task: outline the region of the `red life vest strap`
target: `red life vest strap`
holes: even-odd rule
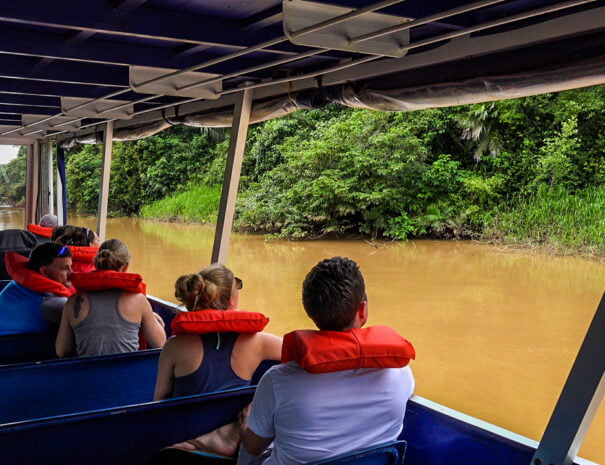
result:
[[[5,262],[7,271],[13,280],[25,287],[39,293],[51,293],[60,296],[69,297],[73,294],[66,286],[43,275],[36,271],[32,270],[27,267],[28,259],[17,253],[10,251],[5,253]]]
[[[32,233],[39,236],[45,237],[50,239],[52,234],[53,228],[48,227],[44,227],[36,224],[28,224],[27,226],[27,230]]]
[[[90,272],[78,272],[72,273],[70,279],[79,292],[90,292],[111,289],[119,289],[130,292],[146,294],[146,284],[144,283],[141,275],[133,273],[127,273],[108,270],[97,270]]]
[[[253,312],[230,310],[222,310],[205,309],[201,310],[184,312],[179,312],[174,318],[171,324],[172,334],[204,334],[214,332],[223,332],[254,333],[262,331],[269,322],[269,318],[262,314],[257,312]]]
[[[395,368],[407,366],[410,360],[415,358],[415,350],[411,343],[387,326],[373,326],[368,328],[350,329],[342,332],[334,331],[301,330],[291,332],[285,335],[283,341],[281,363],[295,361],[309,373],[324,373],[363,368]]]

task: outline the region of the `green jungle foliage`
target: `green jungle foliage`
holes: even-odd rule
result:
[[[158,135],[134,142],[118,142],[113,145],[110,189],[109,196],[109,211],[116,215],[129,215],[138,214],[143,206],[164,198],[169,195],[181,191],[195,181],[199,181],[203,172],[215,157],[214,149],[217,143],[208,134],[193,128],[178,126],[165,131]],[[78,148],[68,155],[67,170],[67,186],[70,208],[80,213],[93,213],[97,210],[102,158],[101,147],[86,145]]]
[[[517,243],[538,244],[595,253],[605,253],[605,229],[600,217],[605,189],[605,85],[589,88],[506,101],[421,111],[388,113],[331,106],[322,110],[300,110],[288,116],[251,126],[248,138],[237,205],[236,228],[288,238],[317,238],[328,234],[404,239],[415,237],[444,238],[480,238]],[[114,144],[110,208],[111,212],[165,220],[213,222],[219,199],[229,140],[228,130],[175,127],[144,140]],[[83,213],[96,211],[101,158],[98,147],[82,146],[68,156],[68,190],[72,207]],[[19,202],[17,193],[9,195],[5,184],[0,191],[5,201]],[[22,162],[21,158],[7,164],[7,172]]]
[[[581,252],[585,255],[605,255],[605,243],[604,239],[605,225],[605,185],[590,186],[573,194],[563,187],[549,187],[541,184],[538,190],[527,198],[520,197],[513,207],[508,210],[501,209],[495,211],[492,221],[486,225],[485,237],[489,237],[491,232],[508,243],[529,243],[553,248],[559,251]]]
[[[217,187],[207,187],[203,185],[192,185],[191,188],[179,193],[172,195],[148,205],[144,206],[141,211],[142,218],[155,219],[162,221],[174,221],[207,223],[211,223],[216,221],[220,198],[221,189]]]
[[[25,183],[27,147],[21,146],[18,151],[17,157],[5,165],[0,165],[0,203],[4,205],[10,205],[12,206],[23,205],[25,201]]]

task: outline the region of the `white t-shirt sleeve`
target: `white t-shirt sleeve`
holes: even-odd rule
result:
[[[275,414],[276,404],[271,373],[267,372],[261,379],[259,383],[253,399],[253,404],[250,415],[248,419],[248,428],[258,436],[265,438],[271,438],[275,437],[274,415]]]

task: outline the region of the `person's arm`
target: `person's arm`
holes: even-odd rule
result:
[[[69,298],[62,313],[60,326],[56,340],[55,347],[56,353],[59,358],[71,355],[74,351],[75,347],[73,331],[69,321],[69,314],[73,312],[73,306],[75,299],[79,297],[77,295]]]
[[[174,347],[174,338],[170,338],[165,344],[161,352],[158,364],[158,371],[154,395],[154,400],[161,400],[171,398],[173,389],[174,377],[174,369],[175,365],[173,357]]]
[[[264,360],[275,360],[279,361],[281,359],[282,345],[283,341],[281,337],[268,333],[259,333],[260,336],[262,336],[262,348],[261,352]]]
[[[139,301],[142,308],[141,323],[143,332],[148,343],[151,348],[161,348],[166,341],[166,335],[163,322],[159,316],[154,313],[150,304],[146,297],[141,294],[141,299]]]
[[[257,435],[251,430],[247,427],[241,429],[241,444],[246,450],[250,454],[256,456],[260,454],[270,445],[274,438],[264,438]]]
[[[240,430],[241,440],[241,444],[249,454],[257,456],[262,453],[269,445],[273,440],[275,436],[274,416],[276,407],[276,403],[271,376],[272,370],[269,370],[261,379],[254,395],[252,405],[241,413],[239,420],[241,425]]]

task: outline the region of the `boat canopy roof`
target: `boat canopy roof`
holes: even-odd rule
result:
[[[24,144],[43,139],[57,139],[65,148],[76,142],[99,142],[104,122],[115,121],[113,140],[131,140],[149,135],[175,124],[213,127],[230,126],[236,94],[243,88],[254,88],[251,123],[286,114],[298,108],[317,108],[333,101],[356,107],[403,111],[508,98],[605,83],[605,0],[447,0],[387,0],[373,3],[366,0],[309,1],[305,0],[206,1],[194,0],[56,0],[52,2],[0,0],[0,144]]]

